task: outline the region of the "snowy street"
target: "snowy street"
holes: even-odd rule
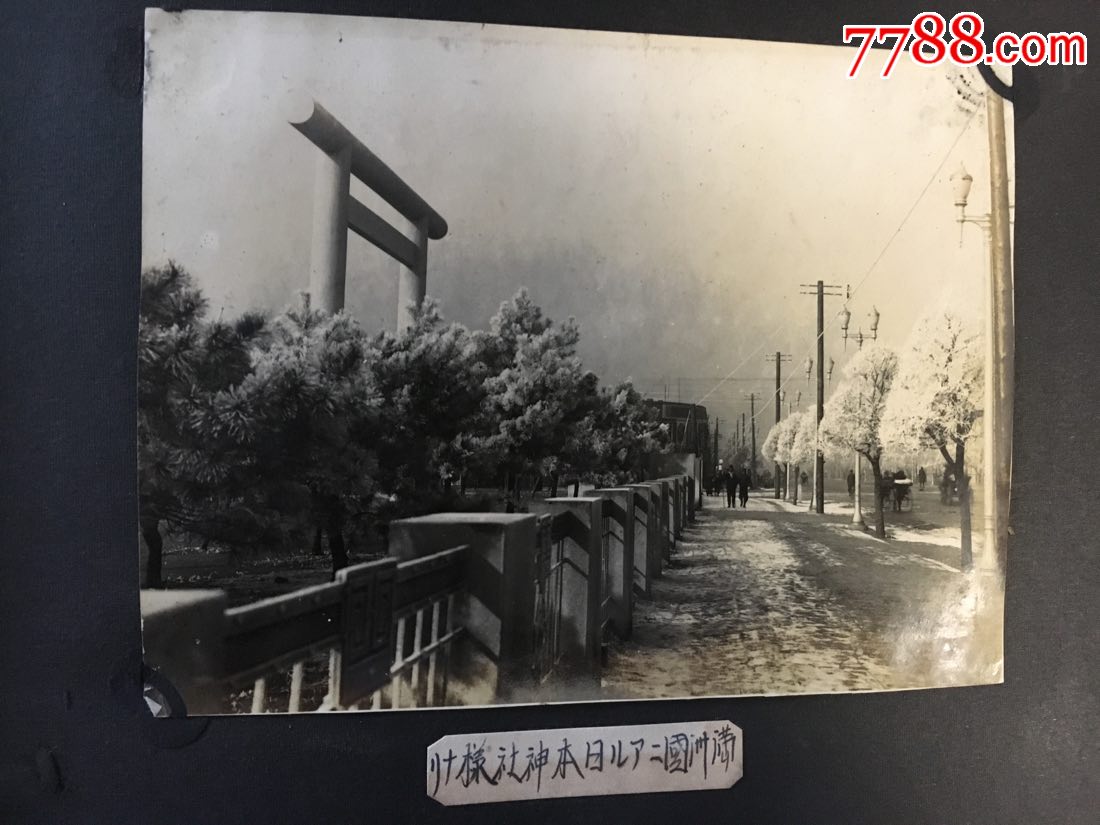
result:
[[[824,692],[970,684],[1000,679],[1000,640],[985,638],[1001,623],[984,618],[1000,616],[999,585],[981,566],[969,575],[959,572],[958,529],[918,521],[891,529],[895,537],[887,543],[852,527],[848,502],[827,505],[824,517],[775,499],[766,493],[754,493],[747,509],[728,510],[714,497],[686,533],[662,578],[656,581],[652,600],[637,599],[633,639],[613,644],[603,683],[608,698],[644,698],[676,696]],[[975,535],[975,555],[980,559],[980,535]]]

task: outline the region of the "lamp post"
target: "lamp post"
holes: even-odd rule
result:
[[[800,408],[802,391],[798,391],[794,401],[787,400],[788,397],[786,391],[783,391],[782,395],[787,404],[788,412],[788,417],[793,413],[793,409]]]
[[[999,242],[993,213],[970,215],[965,212],[973,179],[962,164],[951,177],[962,246],[964,225],[970,223],[982,229],[983,246],[988,264],[987,269],[984,364],[985,372],[983,407],[983,542],[986,559],[997,558],[1002,531],[1002,505],[999,487],[1005,486],[1004,495],[1007,499],[1007,480],[1010,476],[1008,438],[1011,424],[1004,417],[1011,410],[1005,403],[1011,372],[1003,372],[1005,363],[1012,364],[1012,347],[1011,262],[1008,255],[997,255]],[[1003,291],[1007,291],[1007,313],[1004,307]]]
[[[786,462],[786,468],[784,488],[784,499],[788,501],[792,501],[792,493],[793,489],[791,483],[793,465],[788,455],[788,461]],[[780,392],[781,400],[787,404],[787,417],[790,418],[791,412],[791,404],[787,400],[787,392],[784,390]],[[776,485],[778,490],[780,484],[779,479],[780,466],[777,462],[776,467],[777,478]]]
[[[855,475],[853,525],[863,527],[865,523],[863,517],[861,501],[862,489],[862,455],[856,450],[855,455]],[[860,329],[856,336],[857,344],[861,351],[864,340],[876,340],[881,316],[877,308],[873,306],[872,311],[868,314],[871,319],[871,334],[865,337]]]
[[[861,473],[862,455],[857,451],[855,451],[855,475],[854,498],[854,510],[852,524],[863,528],[864,524],[861,502],[862,485]]]

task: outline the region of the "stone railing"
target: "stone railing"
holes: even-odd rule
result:
[[[191,712],[284,711],[393,708],[598,697],[605,650],[610,637],[630,638],[636,600],[649,597],[696,513],[698,489],[693,476],[679,475],[532,503],[532,514],[442,513],[396,521],[390,524],[389,558],[342,569],[334,581],[230,610],[222,591],[142,591],[146,661],[174,684]]]

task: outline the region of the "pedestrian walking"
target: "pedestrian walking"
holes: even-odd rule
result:
[[[746,508],[749,495],[749,488],[751,481],[751,475],[747,468],[740,474],[738,486],[739,500],[741,508]]]
[[[735,505],[735,500],[738,484],[738,477],[735,471],[730,467],[725,473],[726,507],[732,509]]]
[[[922,465],[918,470],[917,479],[919,490],[924,491],[927,479],[927,475],[925,470]]]
[[[855,473],[853,469],[850,469],[847,475],[847,487],[849,498],[854,498],[855,492]]]

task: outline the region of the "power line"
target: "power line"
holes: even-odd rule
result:
[[[894,231],[888,238],[861,278],[849,292],[849,300],[865,283],[908,221],[962,138],[968,130],[978,111],[976,108],[971,114],[918,195]],[[746,357],[740,362],[722,379],[695,403],[700,403],[707,398],[725,382],[731,380],[733,375],[764,349],[765,344],[763,338],[761,343]],[[813,341],[807,351],[808,358],[816,348],[817,342],[824,332],[814,336]],[[773,334],[786,326],[788,321],[782,320],[776,327]],[[784,381],[781,388],[791,381],[791,376]],[[843,308],[832,317],[835,322]]]

